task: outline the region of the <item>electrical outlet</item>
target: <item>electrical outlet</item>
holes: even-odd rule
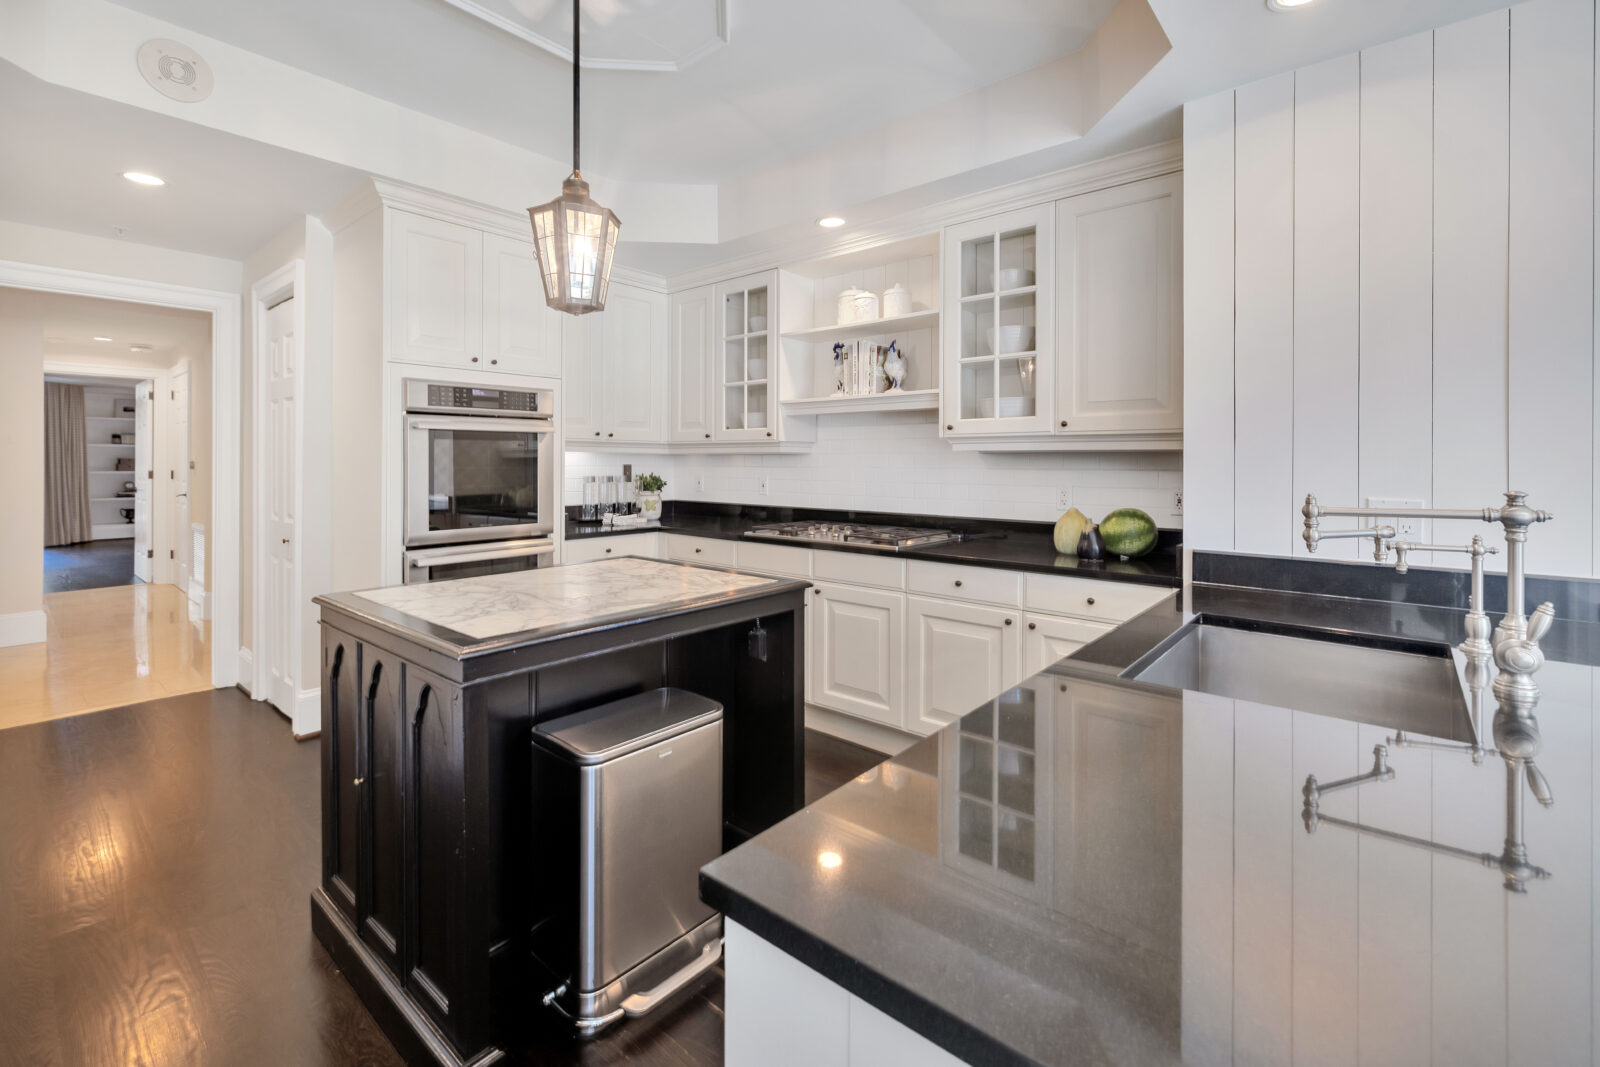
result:
[[[1409,517],[1380,516],[1369,520],[1369,526],[1390,525],[1395,528],[1397,540],[1415,543],[1427,541],[1427,529],[1426,520]],[[1400,498],[1368,497],[1364,506],[1375,509],[1392,508],[1397,510],[1408,509],[1421,509],[1427,507],[1426,501],[1412,498]]]
[[[764,470],[758,477],[758,494],[764,496],[768,495],[769,490],[768,475]]]
[[[1056,507],[1058,511],[1064,512],[1072,506],[1071,495],[1071,490],[1066,488],[1061,488],[1057,490],[1056,501]]]
[[[1173,510],[1177,512],[1181,513],[1183,509],[1183,495],[1181,491],[1174,492],[1174,499]]]
[[[695,493],[703,493],[705,489],[704,475],[698,472],[694,476],[693,481],[693,485]]]

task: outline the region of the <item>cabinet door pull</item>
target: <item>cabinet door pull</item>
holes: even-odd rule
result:
[[[470,357],[471,362],[475,363],[479,362],[479,357]]]
[[[713,436],[709,433],[705,433],[704,438],[709,440]]]
[[[766,434],[767,437],[770,438],[774,435],[772,431],[767,431]]]
[[[1086,601],[1088,605],[1093,605],[1096,603],[1094,596],[1089,596]]]
[[[954,586],[958,588],[963,587],[963,581],[960,579],[956,579],[954,582]]]
[[[945,431],[953,431],[953,424],[946,424]]]
[[[498,360],[496,357],[495,359],[491,359],[491,365],[496,365],[498,364]]]
[[[359,787],[364,784],[365,779],[364,777],[358,777],[353,780],[353,786]]]
[[[614,437],[614,433],[610,432],[609,432],[605,435],[609,438],[610,438]]]
[[[613,552],[613,548],[608,547],[604,550],[606,554],[610,554]]]
[[[1005,625],[1009,626],[1013,625],[1013,619],[1009,618],[1004,619]]]
[[[703,549],[700,547],[696,547],[694,550],[697,555],[703,552]]]
[[[1067,420],[1060,420],[1060,427],[1065,428],[1069,425]]]
[[[595,431],[594,435],[597,437],[601,436],[601,432],[599,431]]]
[[[1038,624],[1031,622],[1027,625],[1029,630],[1036,630]]]

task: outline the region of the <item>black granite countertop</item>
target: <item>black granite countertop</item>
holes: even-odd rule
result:
[[[1535,804],[1516,763],[1457,745],[1402,744],[1388,724],[1315,714],[1121,680],[1116,675],[1198,615],[1330,630],[1346,636],[1456,642],[1463,612],[1443,607],[1197,585],[1186,608],[1167,601],[705,867],[701,894],[731,918],[958,1056],[977,1064],[1201,1064],[1241,1062],[1592,1063],[1600,1053],[1590,1021],[1600,997],[1600,910],[1594,890],[1600,866],[1600,624],[1560,619],[1549,636],[1533,733],[1555,804]],[[1521,802],[1527,861],[1550,874],[1509,892],[1498,864],[1508,834],[1507,791]],[[1369,771],[1381,743],[1394,777],[1323,796],[1317,818],[1307,821],[1302,790],[1309,774],[1324,783]],[[1307,686],[1338,686],[1340,678],[1306,679]],[[817,860],[825,850],[843,861],[825,868]]]
[[[1163,531],[1156,549],[1148,556],[1131,560],[1086,561],[1055,552],[1051,524],[912,515],[668,502],[659,526],[613,528],[568,517],[564,535],[571,540],[663,530],[687,535],[741,541],[754,525],[806,518],[828,521],[869,522],[925,526],[959,530],[964,537],[960,541],[893,552],[895,557],[1175,587],[1181,584],[1181,531]],[[844,551],[883,555],[883,550],[850,545],[805,543],[786,538],[762,538],[766,541],[829,551]]]

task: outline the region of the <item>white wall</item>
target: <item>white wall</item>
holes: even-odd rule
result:
[[[4,520],[0,522],[0,645],[43,639],[43,465],[44,406],[43,360],[44,328],[36,293],[0,287],[0,447],[8,458],[3,484],[7,505]]]
[[[819,418],[816,444],[810,452],[790,455],[628,455],[569,452],[566,457],[566,504],[582,504],[582,475],[619,473],[623,462],[633,462],[635,474],[653,471],[668,479],[665,498],[763,505],[866,510],[1053,522],[1065,508],[1058,504],[1058,491],[1067,490],[1072,504],[1096,520],[1117,507],[1142,507],[1163,527],[1181,528],[1184,516],[1173,506],[1183,484],[1181,457],[1176,453],[958,453],[938,437],[934,412],[837,415]],[[763,472],[769,482],[766,496],[759,489]],[[695,491],[696,475],[704,479],[704,490]]]
[[[1412,497],[1443,508],[1495,505],[1509,482],[1558,518],[1530,535],[1529,566],[1535,573],[1600,575],[1595,330],[1595,0],[1531,0],[1521,5],[1195,101],[1185,107],[1186,543],[1192,548],[1303,556],[1298,509],[1307,491],[1329,504],[1355,504],[1369,497]],[[1485,529],[1479,524],[1441,523],[1423,533],[1455,543]],[[1353,545],[1324,546],[1318,555],[1350,556]]]

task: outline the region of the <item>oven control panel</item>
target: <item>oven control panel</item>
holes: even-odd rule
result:
[[[434,382],[409,379],[405,381],[405,405],[408,412],[426,412],[456,414],[481,414],[505,416],[550,418],[552,413],[552,393],[548,390],[516,390],[489,386]]]

